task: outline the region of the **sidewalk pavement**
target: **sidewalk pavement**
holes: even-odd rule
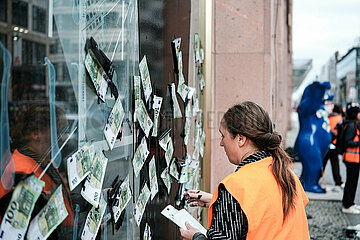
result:
[[[343,189],[335,189],[331,169],[331,165],[329,160],[324,172],[324,177],[319,180],[320,184],[328,191],[324,194],[318,194],[309,192],[305,192],[309,199],[309,203],[306,208],[311,239],[337,239],[357,239],[355,238],[347,238],[345,232],[346,227],[360,224],[360,215],[354,215],[341,213],[342,205]],[[297,113],[293,112],[291,117],[292,123],[292,129],[287,132],[286,141],[286,147],[293,147],[299,128],[298,124]],[[346,169],[341,159],[339,155],[340,173],[344,183],[346,179]],[[301,176],[302,166],[300,162],[294,162],[293,169],[296,175]],[[358,189],[356,194],[355,203],[360,205],[360,189]],[[360,185],[358,182],[358,188]]]

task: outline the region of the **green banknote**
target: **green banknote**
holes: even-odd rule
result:
[[[100,226],[101,222],[102,219],[106,209],[107,203],[102,194],[101,193],[98,207],[93,206],[87,216],[83,231],[81,235],[81,239],[86,240],[93,240],[95,239]]]
[[[82,189],[81,194],[86,200],[94,206],[97,207],[98,205],[101,191],[104,177],[108,160],[101,151],[97,149],[95,152],[94,156],[93,163],[91,170],[85,181],[84,185]]]
[[[33,210],[36,202],[41,193],[45,183],[37,178],[33,175],[31,175],[24,180],[20,182],[14,189],[10,203],[4,215],[0,228],[0,239],[4,240],[9,239],[24,239],[25,235],[31,216]]]
[[[68,213],[66,209],[62,192],[62,185],[60,185],[52,195],[49,200],[45,206],[37,215],[31,222],[29,228],[27,235],[27,240],[34,240],[32,239],[40,240],[47,239],[50,235],[65,218],[67,217]]]

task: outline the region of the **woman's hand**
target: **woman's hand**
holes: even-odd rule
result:
[[[184,240],[192,240],[193,237],[195,233],[200,232],[199,230],[193,227],[187,222],[185,222],[185,223],[187,230],[185,230],[181,228],[180,227],[180,232],[183,239]]]
[[[187,190],[189,191],[185,192],[185,198],[190,207],[194,207],[198,206],[203,207],[209,207],[212,198],[212,194],[198,190]]]

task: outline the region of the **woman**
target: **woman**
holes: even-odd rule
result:
[[[220,144],[224,149],[229,160],[233,164],[238,165],[237,170],[221,181],[213,195],[204,192],[191,190],[186,193],[190,206],[204,206],[209,207],[209,228],[207,232],[207,237],[186,223],[187,230],[180,229],[183,239],[294,239],[309,239],[308,227],[305,209],[308,200],[298,179],[290,169],[291,159],[280,146],[281,136],[274,132],[270,118],[266,111],[253,102],[244,102],[231,108],[225,113],[220,125],[220,133],[222,138]]]
[[[359,150],[360,140],[359,142],[360,127],[359,123],[360,117],[360,107],[350,107],[346,112],[346,117],[348,121],[347,125],[345,127],[344,135],[345,147],[346,149],[343,155],[343,160],[346,166],[346,181],[344,190],[343,201],[343,205],[342,212],[349,214],[360,214],[360,206],[354,203],[359,175],[360,166],[359,161],[359,157],[360,155]]]

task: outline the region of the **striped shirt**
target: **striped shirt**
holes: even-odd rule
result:
[[[200,233],[196,233],[193,238],[193,240],[200,240],[211,239],[215,240],[222,239],[236,239],[245,240],[247,235],[248,229],[248,224],[246,216],[242,209],[240,205],[236,200],[226,189],[223,184],[220,184],[218,191],[218,196],[217,200],[213,203],[213,216],[212,220],[211,225],[207,232],[207,237]],[[255,162],[265,158],[271,156],[269,152],[265,151],[261,151],[251,155],[241,162],[237,168],[236,171],[243,166],[249,163]]]

